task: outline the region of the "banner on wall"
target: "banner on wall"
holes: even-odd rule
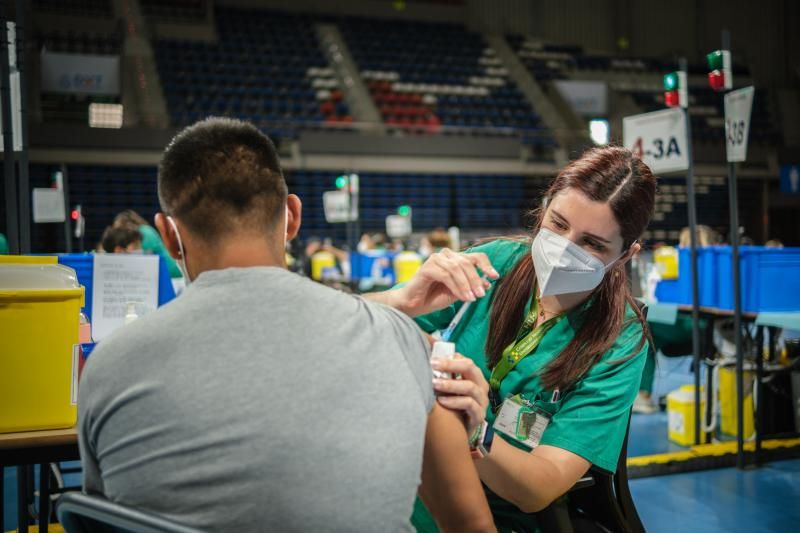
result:
[[[75,54],[48,52],[43,51],[41,59],[42,91],[53,93],[88,94],[107,95],[120,95],[120,62],[118,56]]]
[[[572,80],[556,80],[554,84],[565,100],[571,105],[575,112],[581,115],[594,116],[604,116],[607,112],[608,88],[606,82],[596,81]]]

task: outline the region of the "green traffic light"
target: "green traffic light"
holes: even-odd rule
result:
[[[710,70],[723,70],[723,50],[716,50],[706,55],[706,59]]]
[[[337,189],[341,189],[345,187],[347,183],[347,178],[344,176],[340,176],[336,178],[335,183]]]
[[[406,205],[402,205],[400,206],[399,206],[397,211],[399,216],[409,216],[411,212],[411,210],[410,206]]]
[[[679,77],[677,72],[672,72],[667,74],[663,78],[663,86],[666,91],[672,91],[677,89],[679,85]]]

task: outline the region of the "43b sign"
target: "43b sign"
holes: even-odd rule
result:
[[[726,142],[726,153],[728,162],[744,162],[746,158],[748,136],[754,93],[754,88],[751,86],[727,93],[724,98],[725,110]]]
[[[664,173],[685,170],[689,168],[689,159],[686,129],[686,119],[683,109],[675,108],[623,118],[623,140],[624,146],[632,151],[636,157],[641,158],[651,169],[655,173]]]

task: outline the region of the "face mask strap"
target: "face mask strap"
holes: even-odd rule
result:
[[[181,237],[177,225],[172,216],[168,215],[167,214],[166,219],[172,227],[179,245],[180,259],[180,263],[183,267],[182,270],[185,278],[185,282],[187,286],[192,282],[189,276],[188,265],[186,261],[185,252]]]

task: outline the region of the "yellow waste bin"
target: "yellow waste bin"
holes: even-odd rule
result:
[[[736,376],[735,366],[722,366],[719,370],[719,394],[720,416],[720,428],[722,433],[733,436],[737,435],[737,407]],[[745,370],[744,375],[744,398],[743,407],[744,439],[748,439],[754,435],[754,417],[753,384],[754,376],[753,372]]]
[[[59,264],[10,264],[4,262],[0,264],[0,382],[0,433],[73,427],[77,416],[78,334],[80,309],[84,299],[84,290],[78,282],[74,270]]]
[[[694,395],[695,389],[694,385],[683,385],[678,389],[671,392],[667,395],[668,433],[669,440],[684,447],[694,445],[695,439],[694,427],[695,423],[695,400]],[[700,410],[702,423],[705,406],[704,389],[701,388],[701,405]],[[703,432],[701,438],[703,443],[707,433]]]
[[[319,251],[311,256],[311,278],[317,281],[322,280],[324,270],[328,268],[336,268],[336,258],[332,253],[325,251]]]
[[[666,280],[674,279],[678,279],[679,275],[679,259],[678,250],[671,246],[661,246],[653,252],[653,259],[662,278]]]
[[[396,280],[396,283],[404,283],[410,280],[415,275],[422,265],[422,259],[420,255],[412,251],[403,251],[395,257],[393,266]]]

